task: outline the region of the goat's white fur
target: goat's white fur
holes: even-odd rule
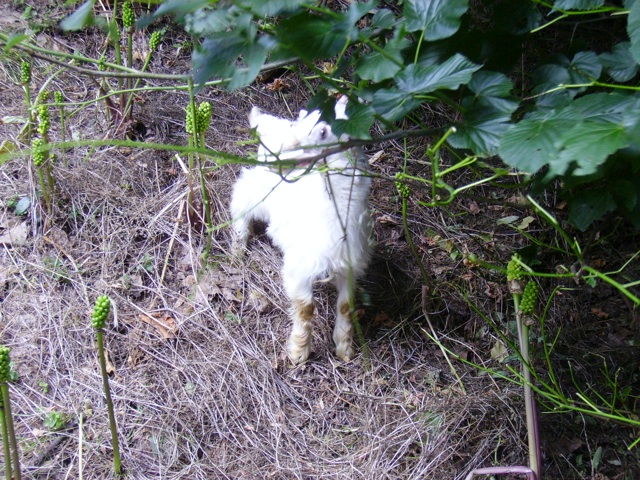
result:
[[[291,315],[293,324],[287,347],[289,357],[293,363],[303,363],[310,355],[313,311],[313,283],[320,279],[331,279],[338,291],[336,318],[333,336],[338,357],[348,362],[354,356],[351,310],[353,304],[356,279],[363,274],[370,258],[370,242],[371,228],[368,201],[370,179],[367,175],[367,160],[358,148],[330,155],[317,162],[308,173],[302,168],[259,166],[243,169],[233,189],[231,211],[235,235],[234,252],[244,252],[254,221],[266,222],[268,235],[283,254],[282,276],[286,293],[291,302]],[[297,120],[291,121],[266,114],[254,107],[249,116],[250,127],[255,128],[259,137],[258,160],[270,162],[287,159],[299,159],[316,155],[329,145],[337,145],[338,140],[327,123],[320,121],[320,112],[301,111]],[[336,118],[345,119],[346,96],[336,103]]]

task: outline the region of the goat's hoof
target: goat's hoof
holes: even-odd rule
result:
[[[354,349],[351,342],[336,345],[336,354],[343,362],[348,362],[354,357],[355,353]]]
[[[298,365],[306,362],[310,355],[311,349],[309,345],[305,345],[301,346],[299,345],[289,344],[287,348],[287,353],[290,360],[294,365]]]

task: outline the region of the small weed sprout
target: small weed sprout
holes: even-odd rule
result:
[[[101,295],[96,300],[92,315],[92,325],[96,332],[98,354],[105,396],[107,404],[110,426],[114,456],[114,469],[116,474],[120,476],[121,470],[121,464],[117,429],[112,401],[110,391],[106,366],[103,335],[103,329],[107,318],[109,314],[111,305],[109,296]]]
[[[52,432],[56,432],[61,430],[65,428],[69,419],[68,415],[66,413],[56,410],[52,410],[46,414],[43,422],[45,426]]]

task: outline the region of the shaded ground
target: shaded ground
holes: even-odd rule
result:
[[[420,271],[412,257],[402,225],[401,205],[392,181],[374,179],[372,206],[377,246],[371,270],[362,284],[364,345],[348,365],[333,357],[331,335],[333,291],[319,287],[312,359],[305,366],[290,368],[283,351],[289,327],[279,273],[280,256],[263,237],[253,240],[244,266],[231,265],[227,229],[216,230],[210,259],[203,267],[199,258],[207,240],[184,219],[187,177],[175,151],[134,150],[122,147],[82,148],[59,153],[54,169],[58,202],[51,215],[36,198],[37,182],[28,162],[19,157],[0,166],[0,235],[24,226],[24,235],[4,242],[0,251],[0,343],[10,346],[18,380],[10,386],[26,478],[97,478],[107,478],[112,467],[111,443],[89,316],[96,296],[107,293],[117,309],[106,336],[123,460],[129,478],[247,478],[464,478],[471,468],[527,463],[522,388],[456,362],[459,384],[438,347],[428,337],[429,326],[421,309]],[[511,308],[503,274],[468,265],[463,258],[471,252],[490,262],[504,266],[513,251],[526,245],[526,239],[499,219],[533,213],[465,197],[447,209],[428,209],[417,204],[428,192],[413,192],[409,208],[410,230],[439,300],[433,322],[446,347],[488,368],[506,371],[491,353],[499,338],[471,306],[491,317],[508,334]],[[630,305],[606,286],[592,289],[568,282],[548,307],[546,336],[556,339],[553,359],[559,380],[568,394],[573,394],[571,371],[578,384],[606,395],[606,379],[617,379],[620,390],[627,388],[627,408],[636,409],[639,390],[638,322]],[[628,479],[640,477],[638,450],[626,450],[639,432],[587,416],[543,410],[540,416],[546,478],[595,478]],[[309,94],[298,75],[283,72],[284,88],[270,79],[233,94],[209,87],[197,99],[211,101],[215,111],[206,144],[212,149],[239,154],[249,153],[246,115],[252,105],[289,118],[306,105]],[[189,99],[184,92],[154,92],[137,95],[135,115],[145,141],[185,145],[184,108]],[[69,103],[91,102],[99,93],[94,81],[34,59],[34,87],[63,91]],[[608,272],[627,262],[638,239],[612,222],[596,238],[580,240],[589,247],[588,257]],[[68,118],[66,136],[79,139],[107,139],[112,133],[103,102],[89,103]],[[0,73],[1,117],[25,116],[18,62],[3,56]],[[229,192],[239,167],[208,162],[207,185],[213,199],[216,224],[226,223]],[[42,45],[99,58],[104,38],[98,31],[61,36],[54,29],[37,37]],[[189,56],[180,33],[169,32],[150,67],[150,72],[183,73],[189,70]],[[392,178],[405,156],[405,146],[399,142],[370,149],[374,174]],[[24,9],[3,4],[1,29],[25,26]],[[409,171],[416,176],[430,174],[422,160],[419,142],[410,146]],[[21,145],[19,123],[0,123],[0,137]],[[540,270],[554,271],[571,260],[542,252]],[[527,232],[551,243],[554,235],[536,218]],[[55,433],[44,425],[53,412],[68,416],[65,428]],[[514,192],[488,188],[475,194],[500,201],[513,199]],[[33,203],[25,215],[15,215],[13,200],[29,197]],[[37,15],[60,19],[62,12],[42,1]],[[58,116],[52,111],[52,138],[62,139]],[[544,297],[548,299],[558,282],[543,283]],[[536,366],[546,372],[538,342]],[[444,112],[426,112],[438,123]],[[138,52],[146,49],[144,36],[139,36]]]

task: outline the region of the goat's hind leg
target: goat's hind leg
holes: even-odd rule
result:
[[[340,275],[336,275],[334,282],[338,292],[338,296],[336,312],[336,317],[333,335],[333,339],[336,346],[336,353],[339,358],[347,362],[353,358],[354,354],[353,339],[354,327],[351,314],[352,310],[355,287],[355,282]]]
[[[287,271],[286,259],[283,271],[284,283],[286,292],[291,302],[291,309],[292,329],[287,344],[287,353],[292,363],[297,364],[304,363],[310,356],[313,325],[314,308],[312,284],[312,279],[300,278],[292,272]]]

